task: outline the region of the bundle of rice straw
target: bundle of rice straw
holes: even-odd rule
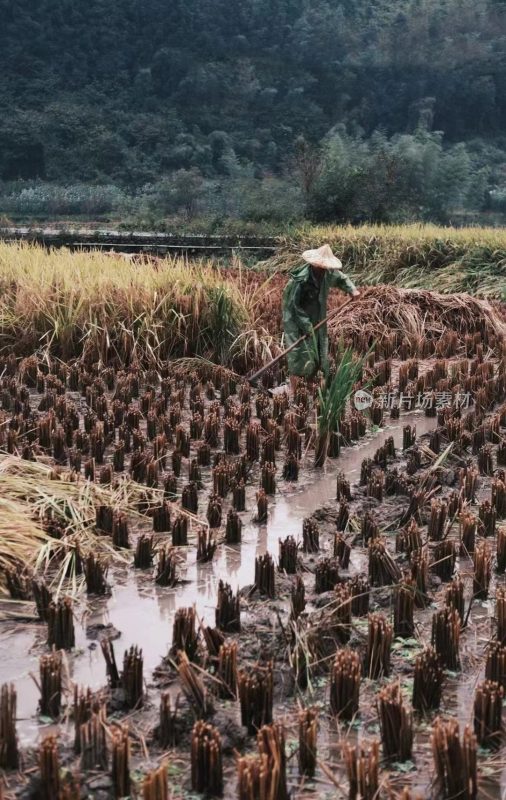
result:
[[[398,342],[407,340],[413,348],[417,349],[423,337],[436,342],[448,330],[457,332],[460,344],[466,334],[480,333],[485,345],[502,347],[506,336],[506,324],[489,302],[464,294],[447,295],[425,290],[410,290],[387,285],[362,288],[360,296],[344,308],[341,314],[329,323],[329,332],[331,336],[353,342],[355,346],[383,342],[396,334]]]
[[[25,505],[8,498],[0,497],[0,573],[9,568],[20,568],[33,565],[35,559],[41,548],[49,542],[50,538],[42,529],[39,524],[28,516]]]

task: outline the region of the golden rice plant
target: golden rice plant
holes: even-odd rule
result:
[[[0,496],[0,568],[3,572],[7,567],[18,567],[22,565],[34,565],[37,555],[43,547],[47,546],[51,538],[45,533],[39,524],[31,519],[27,513],[26,506],[20,502]]]
[[[280,252],[266,263],[274,268],[290,268],[300,260],[300,253],[306,249],[319,246],[326,241],[342,260],[345,271],[362,285],[393,284],[407,288],[436,290],[443,293],[466,292],[490,298],[502,298],[506,292],[506,234],[504,229],[479,227],[457,229],[427,224],[409,224],[411,225],[317,226],[304,225],[280,241]]]
[[[0,345],[12,347],[21,354],[29,353],[44,345],[64,360],[92,351],[105,361],[117,357],[124,362],[134,357],[154,363],[171,356],[204,355],[219,361],[225,359],[238,336],[253,327],[255,303],[260,302],[253,289],[247,291],[240,281],[229,281],[223,273],[204,261],[190,263],[184,258],[169,258],[163,261],[114,259],[102,252],[70,252],[66,249],[50,250],[24,243],[0,244]]]

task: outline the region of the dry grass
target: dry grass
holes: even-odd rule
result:
[[[48,545],[50,539],[37,522],[32,520],[27,513],[26,505],[5,497],[0,497],[0,567],[2,571],[9,567],[29,566],[34,565],[38,554],[42,548]]]
[[[77,546],[82,557],[86,557],[89,553],[104,554],[110,559],[122,561],[124,557],[110,542],[109,538],[95,533],[94,525],[97,505],[106,505],[139,518],[139,501],[148,499],[155,505],[159,505],[163,495],[162,490],[150,489],[126,478],[121,479],[115,486],[97,484],[81,479],[77,480],[68,473],[55,473],[51,467],[39,462],[30,462],[15,456],[0,454],[0,509],[4,510],[0,518],[0,566],[24,563],[37,569],[46,569],[57,556],[59,568],[53,584],[61,585],[64,576],[76,577],[72,571]],[[45,534],[42,527],[43,521],[49,516],[63,524],[63,538],[56,539]]]
[[[100,252],[70,252],[64,249],[48,251],[28,244],[0,244],[0,351],[14,351],[19,357],[46,350],[66,361],[82,356],[89,361],[119,366],[138,362],[154,367],[167,358],[202,357],[242,372],[269,361],[278,350],[281,327],[281,294],[286,280],[283,272],[299,260],[304,247],[327,240],[343,260],[344,267],[360,286],[388,283],[409,288],[433,288],[445,294],[462,290],[489,297],[502,297],[506,290],[506,256],[505,233],[482,229],[453,230],[424,226],[395,227],[329,228],[302,229],[293,239],[281,242],[280,253],[257,270],[247,270],[236,260],[227,271],[205,261],[191,263],[182,258],[121,260]],[[329,304],[331,309],[341,301],[334,293]],[[415,326],[418,334],[422,325],[419,317]],[[413,330],[413,322],[407,319],[408,329]],[[399,325],[407,322],[400,316]]]
[[[438,341],[446,329],[456,331],[461,339],[466,334],[482,330],[487,335],[487,339],[496,338],[502,342],[506,334],[506,326],[487,301],[460,294],[445,295],[441,293],[397,288],[390,286],[375,286],[363,290],[359,298],[344,308],[335,321],[329,324],[330,333],[355,341],[364,332],[367,340],[379,342],[386,339],[393,333],[401,334],[403,338],[416,348],[424,336]]]

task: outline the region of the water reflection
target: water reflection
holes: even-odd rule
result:
[[[111,625],[122,633],[115,646],[119,660],[124,650],[138,644],[144,652],[145,675],[148,681],[153,670],[170,647],[174,614],[177,608],[195,605],[199,617],[204,624],[213,625],[217,586],[220,578],[230,583],[235,590],[253,582],[255,557],[268,550],[277,560],[279,539],[290,535],[301,536],[303,519],[334,498],[336,471],[343,471],[351,482],[357,479],[362,459],[371,457],[387,436],[393,436],[397,447],[402,446],[402,427],[416,422],[418,435],[433,428],[436,422],[419,414],[410,414],[353,447],[344,450],[338,460],[330,463],[325,471],[310,472],[310,482],[301,488],[279,481],[276,501],[270,503],[268,524],[259,526],[251,521],[244,523],[241,546],[220,546],[212,563],[196,565],[194,548],[180,549],[180,572],[184,582],[174,588],[159,587],[154,584],[151,571],[122,570],[115,575],[111,597],[93,603],[84,625],[76,621],[76,650],[69,658],[70,674],[75,682],[96,689],[105,684],[105,667],[98,643],[87,640],[85,626],[92,624]],[[18,689],[19,731],[21,744],[33,741],[38,731],[36,715],[38,693],[28,672],[38,670],[38,651],[45,629],[41,626],[23,626],[3,638],[0,681],[14,681]],[[255,508],[255,486],[248,488],[247,507],[251,512],[244,517],[250,520]]]

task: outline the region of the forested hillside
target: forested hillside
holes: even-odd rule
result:
[[[500,0],[190,0],[0,0],[0,177],[4,199],[19,197],[17,181],[43,181],[58,187],[78,185],[74,191],[93,205],[95,194],[83,185],[106,184],[112,202],[140,196],[170,211],[228,213],[227,202],[265,208],[270,197],[319,219],[403,217],[416,215],[440,216],[448,206],[506,209],[506,2]],[[37,205],[39,185],[30,183],[24,197]],[[394,192],[395,210],[383,195]],[[364,187],[375,196],[363,203]]]

